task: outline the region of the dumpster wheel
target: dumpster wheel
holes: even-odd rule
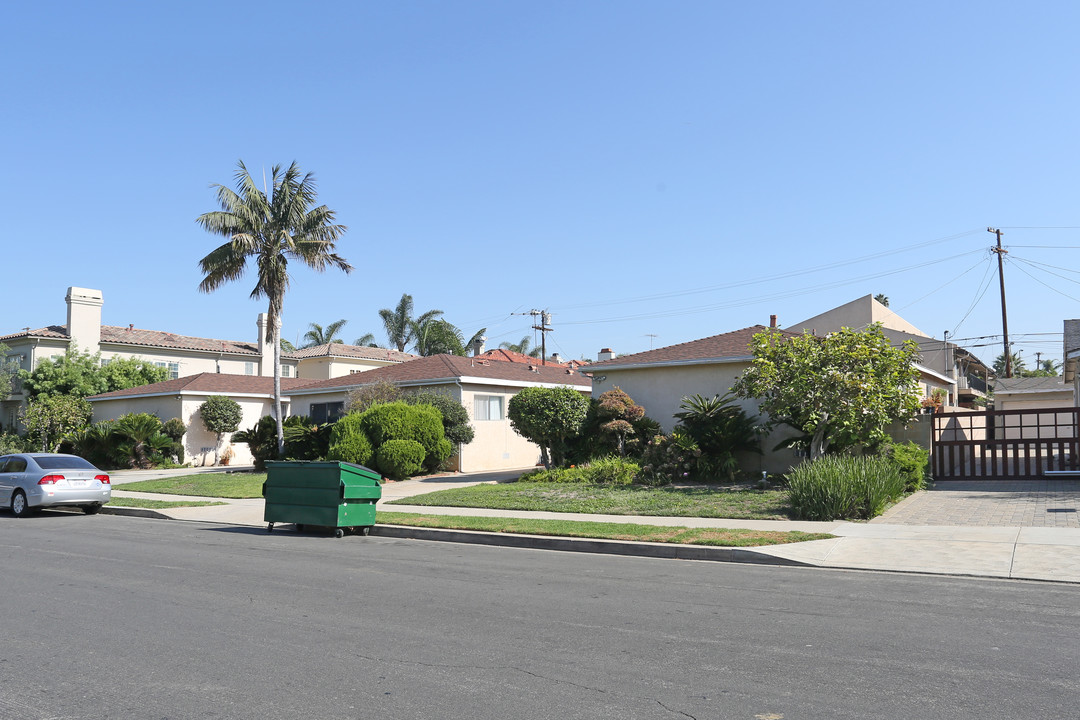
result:
[[[335,530],[334,534],[335,538],[341,539],[340,538],[344,537],[344,530],[340,528],[339,528]]]
[[[266,529],[268,533],[272,532],[274,527],[274,523],[273,522],[269,522]]]

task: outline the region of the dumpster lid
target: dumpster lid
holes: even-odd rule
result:
[[[374,470],[363,465],[341,461],[330,461],[280,460],[278,461],[266,461],[265,465],[268,470],[272,468],[308,468],[317,469],[335,468],[365,476],[371,479],[381,481],[381,474]]]

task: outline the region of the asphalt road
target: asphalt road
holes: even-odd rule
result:
[[[1075,586],[572,554],[366,537],[330,537],[138,518],[53,512],[20,521],[0,511],[0,609],[0,719],[93,718],[698,718],[768,720],[814,718],[1074,718],[1080,705],[1080,593]]]

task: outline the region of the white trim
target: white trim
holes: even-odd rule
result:
[[[524,387],[542,387],[546,388],[561,387],[568,387],[583,392],[590,392],[591,388],[586,385],[573,385],[564,383],[544,382],[529,382],[513,380],[462,376],[460,377],[438,378],[423,380],[414,380],[398,382],[388,380],[399,387],[408,387],[457,384],[466,384],[486,386]],[[354,384],[320,388],[299,388],[289,393],[294,396],[321,394],[336,392],[345,392],[360,387],[372,384],[377,381],[367,381]],[[361,378],[365,373],[358,373],[355,377]]]
[[[947,384],[956,385],[957,381],[947,376],[937,372],[919,364],[915,364],[914,367],[922,373],[924,373],[941,380]]]
[[[159,397],[206,396],[223,396],[234,398],[273,400],[273,394],[257,393],[234,393],[219,391],[181,390],[180,391],[145,393],[108,397],[90,397],[86,398],[90,403],[94,402],[143,398]],[[282,402],[289,401],[290,396],[282,394]]]

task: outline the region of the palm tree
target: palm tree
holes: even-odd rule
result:
[[[350,273],[353,267],[334,251],[336,241],[346,232],[346,226],[335,223],[335,212],[324,205],[316,206],[317,194],[314,176],[310,173],[304,174],[295,161],[286,170],[277,165],[272,168],[270,197],[258,187],[243,163],[239,161],[235,175],[236,191],[215,183],[221,210],[202,214],[196,220],[207,232],[225,237],[227,241],[200,260],[200,269],[205,275],[199,286],[200,291],[212,292],[228,282],[242,278],[250,258],[256,267],[257,279],[250,297],[268,299],[267,341],[273,346],[274,407],[278,453],[283,450],[280,353],[280,328],[284,297],[290,283],[287,263],[292,259],[321,272],[331,266]]]
[[[531,342],[529,336],[524,336],[520,343],[514,343],[506,342],[500,343],[499,347],[505,349],[527,355],[531,357],[540,357],[541,348],[537,347],[531,349]]]
[[[444,311],[432,309],[426,312],[416,319],[411,317],[414,309],[412,296],[408,294],[403,294],[396,308],[392,310],[388,308],[380,309],[379,314],[383,322],[387,337],[390,345],[396,347],[399,351],[404,352],[406,347],[414,341],[417,328],[427,321],[441,316]]]
[[[336,337],[337,333],[347,322],[345,318],[331,323],[324,327],[316,323],[309,323],[309,329],[305,334],[303,339],[307,342],[302,347],[307,348],[334,343],[343,344],[344,341]]]
[[[375,336],[371,333],[367,333],[353,341],[353,346],[363,346],[376,348],[380,347],[375,340]]]
[[[885,295],[880,293],[874,296],[874,300],[886,307],[890,306],[889,305],[889,298]]]
[[[1025,360],[1017,353],[1011,353],[1010,364],[1013,377],[1023,377],[1027,370]],[[1005,354],[1001,353],[997,357],[994,362],[992,367],[996,375],[1000,377],[1005,377],[1006,369]]]

